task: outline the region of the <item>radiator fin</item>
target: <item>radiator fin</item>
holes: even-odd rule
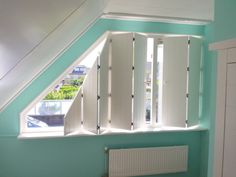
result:
[[[184,172],[187,171],[188,151],[188,146],[171,146],[169,147],[164,147],[146,148],[124,149],[117,149],[109,150],[109,177],[124,177],[133,176],[148,175],[168,173]]]

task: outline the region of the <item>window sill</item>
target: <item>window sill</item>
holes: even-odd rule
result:
[[[196,127],[185,128],[173,127],[169,127],[151,128],[141,129],[129,131],[129,130],[112,129],[101,132],[99,135],[106,135],[125,134],[144,133],[155,133],[180,132],[186,132],[201,131],[205,131],[209,129],[201,127],[197,126],[194,126]],[[18,139],[34,139],[55,138],[66,137],[85,136],[91,136],[98,135],[87,131],[77,131],[79,132],[72,133],[68,135],[64,135],[64,132],[37,132],[31,133],[33,132],[27,133],[21,133],[18,137]]]
[[[209,129],[198,126],[195,126],[193,127],[188,128],[172,127],[163,127],[151,128],[153,127],[139,129],[130,131],[128,130],[112,129],[103,132],[99,135],[119,134],[126,134],[143,133],[153,133],[158,132],[156,133],[175,132],[186,132],[201,131],[205,131]]]
[[[18,137],[18,139],[35,139],[48,138],[63,137],[64,137],[64,132],[35,132],[31,133],[33,132],[30,132],[26,133],[21,133]]]

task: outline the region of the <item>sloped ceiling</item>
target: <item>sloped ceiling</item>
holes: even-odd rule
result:
[[[39,43],[48,35],[64,20],[75,10],[82,4],[84,0],[30,0],[0,0],[0,78],[1,78],[13,69],[21,59],[22,59]]]
[[[102,15],[117,15],[121,14],[122,18],[128,14],[128,16],[165,17],[183,20],[189,20],[193,19],[201,21],[212,21],[214,12],[214,0],[150,0],[0,0],[0,112],[34,79],[60,55],[68,47],[72,44],[75,39],[82,35],[84,31]]]

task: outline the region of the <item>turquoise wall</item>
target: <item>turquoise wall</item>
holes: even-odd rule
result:
[[[233,38],[236,38],[236,22],[235,24],[236,12],[235,8],[236,6],[236,0],[215,0],[215,21],[212,23],[206,26],[205,30],[206,42],[206,48],[209,43],[216,42]],[[208,124],[210,128],[210,134],[209,159],[209,164],[208,177],[212,177],[212,163],[214,159],[213,157],[214,145],[213,147],[214,139],[214,132],[215,116],[216,86],[216,82],[217,68],[216,70],[217,62],[217,52],[212,52],[206,51],[206,59],[204,65],[206,69],[205,72],[205,95],[204,108],[205,106],[204,112],[206,124]]]
[[[51,138],[47,139],[23,140],[16,139],[19,133],[19,115],[22,110],[67,68],[71,64],[92,44],[107,30],[130,31],[138,32],[155,33],[185,34],[196,35],[204,35],[204,26],[185,25],[151,22],[127,21],[100,19],[79,39],[62,55],[41,75],[16,98],[4,111],[0,113],[0,177],[53,177],[97,177],[102,176],[105,172],[105,160],[104,147],[137,147],[156,146],[179,145],[189,145],[189,155],[188,172],[175,174],[163,175],[155,175],[159,177],[199,177],[200,173],[204,176],[206,170],[202,170],[202,166],[206,164],[208,155],[206,149],[208,148],[207,131],[199,132],[145,133],[139,134],[98,136]]]
[[[214,22],[209,25],[207,25],[206,32],[207,32],[207,36],[210,42],[213,42],[225,40],[236,37],[236,25],[235,21],[236,13],[235,9],[236,5],[236,1],[234,0],[215,0],[215,18]]]
[[[16,137],[1,137],[0,140],[1,145],[0,148],[0,176],[3,177],[76,177],[102,177],[105,171],[105,166],[106,156],[104,152],[104,147],[120,148],[121,147],[142,147],[155,146],[178,145],[189,145],[189,168],[187,173],[181,173],[169,175],[155,175],[159,177],[199,177],[199,165],[201,149],[200,147],[201,137],[199,132],[189,132],[187,133],[174,133],[170,134],[166,133],[149,133],[126,135],[117,135],[78,137],[46,139],[26,140],[17,140]]]

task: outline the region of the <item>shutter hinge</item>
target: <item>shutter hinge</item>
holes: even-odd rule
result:
[[[189,39],[188,42],[189,46],[191,42],[190,41]]]
[[[102,67],[100,65],[97,65],[97,70],[98,70]]]
[[[187,71],[190,71],[190,67],[187,67]]]
[[[133,41],[135,41],[135,38],[133,36]]]
[[[187,99],[189,96],[188,92],[186,95]]]
[[[185,120],[185,123],[188,124],[188,120]]]
[[[136,69],[134,68],[136,67],[132,66],[132,70]]]
[[[97,130],[100,130],[100,126],[98,124],[97,126]]]
[[[101,99],[100,98],[99,94],[98,96],[97,94],[97,100]]]
[[[131,97],[134,98],[134,97],[133,93]]]

